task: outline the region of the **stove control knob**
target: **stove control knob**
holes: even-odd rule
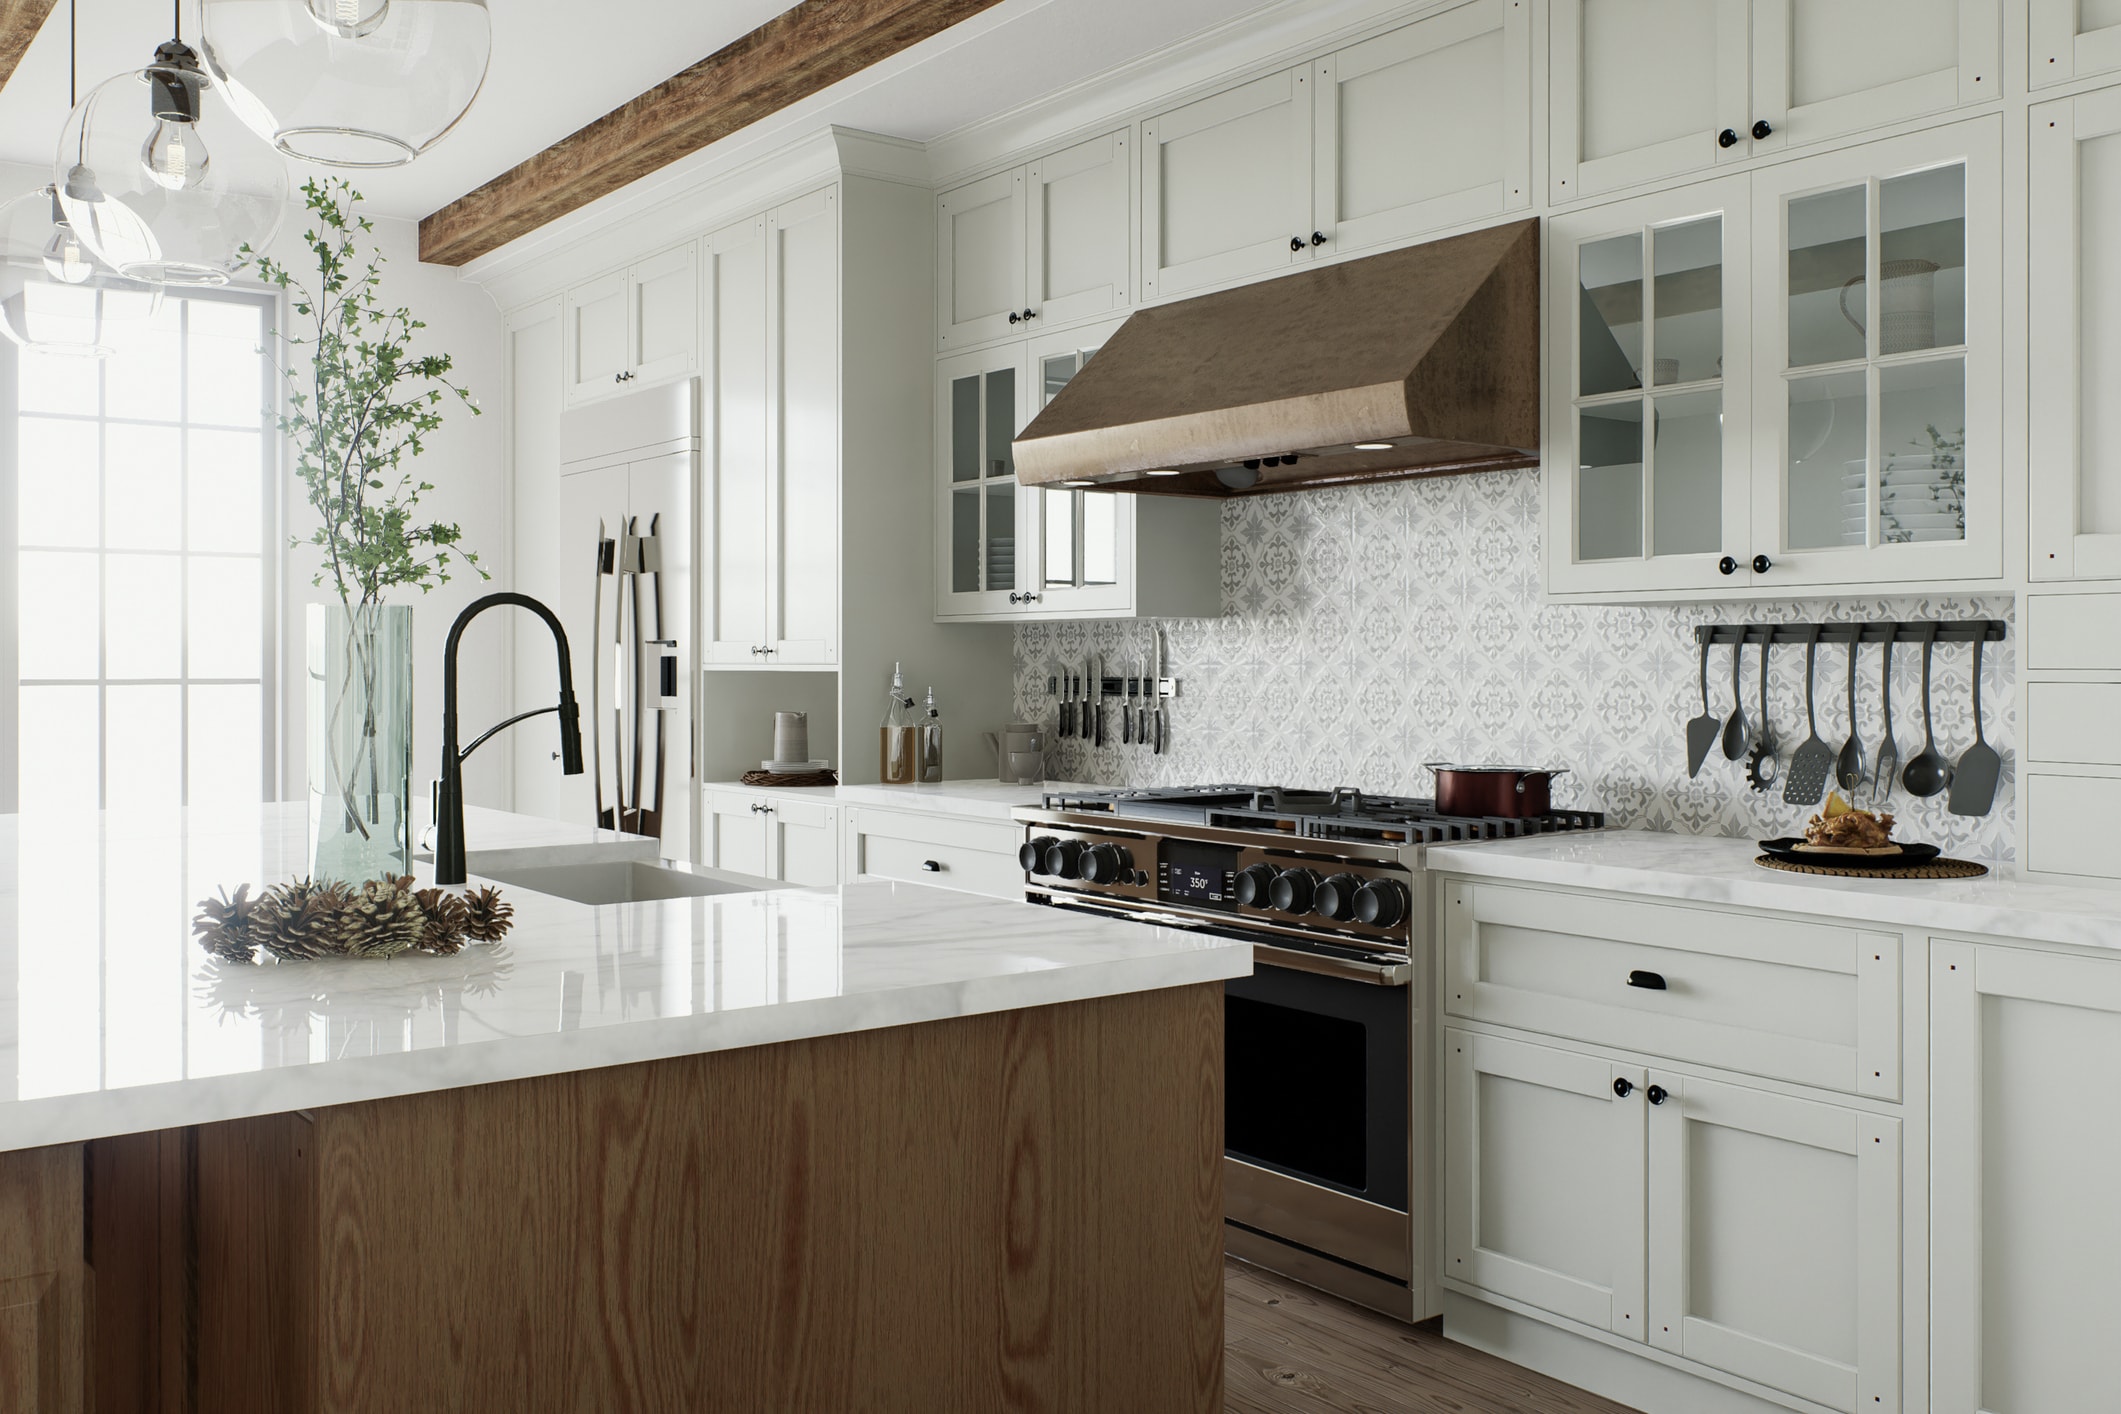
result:
[[[1057,842],[1052,836],[1039,836],[1031,839],[1020,848],[1017,856],[1021,867],[1029,874],[1045,873],[1045,858],[1047,851]]]
[[[1083,856],[1080,864],[1082,879],[1093,884],[1109,884],[1125,882],[1132,874],[1132,858],[1130,852],[1123,847],[1113,844],[1098,844],[1089,848]]]
[[[1087,847],[1081,840],[1061,840],[1048,845],[1043,856],[1044,870],[1046,874],[1066,879],[1079,878],[1079,865]]]
[[[1273,907],[1281,912],[1299,915],[1311,912],[1318,883],[1318,876],[1312,871],[1304,869],[1290,869],[1279,872],[1270,888],[1270,900]]]
[[[1394,926],[1407,914],[1408,896],[1404,885],[1394,880],[1375,879],[1364,883],[1354,893],[1354,916],[1356,921],[1376,927],[1387,928]]]
[[[1273,867],[1265,864],[1254,864],[1238,872],[1236,879],[1236,900],[1243,907],[1265,908],[1269,906],[1269,894],[1276,872]]]
[[[1335,921],[1347,921],[1355,917],[1355,898],[1363,881],[1352,874],[1336,873],[1325,878],[1317,887],[1315,907],[1318,914]]]

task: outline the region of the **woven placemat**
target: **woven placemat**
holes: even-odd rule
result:
[[[747,786],[796,787],[833,786],[837,784],[836,774],[830,770],[810,773],[786,774],[757,770],[744,773],[740,778],[740,783]]]
[[[1919,866],[1907,868],[1869,868],[1858,866],[1796,864],[1761,855],[1754,860],[1758,865],[1779,871],[1828,876],[1881,879],[1911,878],[1948,880],[1977,878],[1988,874],[1988,866],[1975,862],[1941,857]]]

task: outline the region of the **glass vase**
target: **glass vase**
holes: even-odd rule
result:
[[[307,607],[307,754],[309,797],[309,861],[312,878],[354,883],[411,872],[412,835],[410,813],[413,683],[412,607],[369,604],[352,608],[329,602]]]

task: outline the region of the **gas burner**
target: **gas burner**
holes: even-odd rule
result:
[[[1513,838],[1564,831],[1603,828],[1602,812],[1559,810],[1528,817],[1471,817],[1442,815],[1433,799],[1365,794],[1349,787],[1322,790],[1226,784],[1191,788],[1175,787],[1047,793],[1044,809],[1081,814],[1107,814],[1119,819],[1201,824],[1223,829],[1269,832],[1286,837],[1399,845]]]

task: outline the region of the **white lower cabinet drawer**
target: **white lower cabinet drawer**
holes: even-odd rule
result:
[[[1021,833],[1013,824],[862,808],[848,811],[849,877],[871,876],[938,885],[1001,898],[1022,899],[1025,879],[1016,855]]]
[[[1445,965],[1444,1009],[1448,1014],[1558,1037],[1884,1099],[1900,1097],[1901,997],[1900,935],[1647,901],[1561,893],[1512,885],[1452,879],[1443,890]]]

